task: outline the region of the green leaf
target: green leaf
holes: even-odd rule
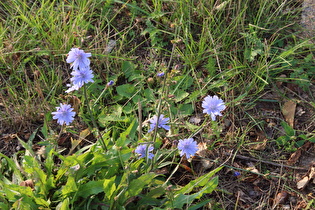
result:
[[[188,210],[195,210],[199,209],[203,207],[210,202],[211,199],[206,199],[206,200],[199,202],[198,203],[194,205],[189,207]]]
[[[178,114],[181,115],[191,115],[193,112],[194,111],[193,106],[192,104],[179,104],[178,108],[179,112]]]
[[[134,85],[128,84],[123,84],[125,85],[121,85],[117,87],[116,86],[116,90],[118,94],[126,97],[127,98],[131,98],[134,94],[136,91],[136,89]]]
[[[92,195],[95,195],[101,192],[103,192],[103,186],[104,180],[101,180],[97,181],[90,181],[85,184],[79,186],[78,193],[75,195],[81,197],[86,198]]]
[[[61,191],[63,196],[67,197],[70,194],[78,191],[77,184],[76,186],[76,182],[73,176],[68,176],[68,179],[66,184],[62,189]]]
[[[173,203],[169,202],[171,201],[166,202],[166,207],[170,208],[182,208],[184,204],[188,204],[192,202],[193,200],[198,199],[205,193],[210,193],[214,190],[215,190],[218,184],[218,177],[210,178],[214,176],[215,172],[216,173],[222,169],[224,167],[220,167],[200,177],[195,180],[190,181],[188,184],[178,191],[175,192]],[[204,187],[200,190],[198,190],[198,192],[191,195],[184,195],[189,193],[197,187]]]
[[[210,193],[214,190],[215,190],[218,184],[218,177],[215,177],[209,181],[208,179],[206,185],[200,190],[196,193],[189,195],[185,195],[181,193],[177,195],[174,199],[172,208],[177,208],[182,209],[183,205],[185,204],[189,204],[195,200],[195,199],[199,199],[202,195],[206,193]]]
[[[20,144],[26,149],[28,153],[32,155],[34,158],[35,154],[33,150],[32,147],[32,146],[22,140],[17,136],[16,136],[18,139]]]
[[[135,65],[129,61],[124,61],[122,65],[122,71],[123,71],[126,78],[128,78],[128,80],[129,82],[134,80],[136,79],[143,78],[143,77],[140,72],[135,69]]]
[[[135,136],[137,130],[138,124],[137,122],[136,124],[136,119],[134,119],[130,125],[125,131],[120,134],[120,138],[117,140],[116,145],[119,146],[123,147],[124,146],[129,143],[130,143],[130,140],[127,141],[127,139],[133,139]]]
[[[69,208],[69,203],[70,205],[69,198],[68,196],[66,199],[61,202],[57,205],[56,210],[68,210]]]
[[[112,196],[114,193],[116,189],[116,185],[115,182],[116,176],[114,176],[109,179],[105,179],[103,183],[103,188],[105,195],[109,201],[110,199],[111,201]]]
[[[43,207],[43,206],[48,208],[50,206],[50,202],[45,200],[46,199],[43,199],[37,196],[35,196],[34,199],[36,203],[37,204]]]
[[[19,182],[23,181],[23,177],[20,171],[20,169],[19,165],[16,164],[13,160],[6,156],[1,153],[0,152],[0,157],[4,158],[7,162],[7,163],[11,169],[12,171],[13,169],[14,176],[18,183],[14,183],[16,184],[21,183]]]
[[[182,209],[183,205],[185,204],[189,204],[195,200],[198,195],[196,194],[188,195],[180,194],[174,199],[173,204],[172,206],[168,206],[171,204],[169,202],[167,207],[169,208],[171,207],[173,209],[177,208]]]
[[[3,203],[0,203],[0,209],[5,210],[9,210],[10,208],[10,206]]]
[[[38,209],[39,206],[35,204],[35,203],[32,199],[31,197],[25,196],[21,196],[20,199],[16,200],[15,203],[12,204],[12,208],[11,209],[23,210],[26,209]]]
[[[216,73],[217,70],[216,65],[216,59],[212,57],[209,57],[208,60],[207,64],[205,66],[206,69],[208,70],[209,74],[210,77],[214,77]]]
[[[5,194],[7,199],[12,202],[13,202],[19,198],[23,196],[28,197],[34,197],[34,193],[30,187],[21,186],[14,184],[3,184],[3,190]]]
[[[138,178],[131,181],[128,188],[128,196],[126,197],[130,197],[135,196],[140,194],[140,193],[146,185],[149,185],[156,175],[155,173],[146,173],[148,174],[144,174]]]
[[[179,102],[186,98],[189,94],[189,93],[179,89],[179,90],[176,91],[175,96],[175,102]]]
[[[153,93],[153,90],[149,88],[145,88],[147,89],[144,89],[144,98],[147,100],[155,101],[156,99]]]
[[[276,140],[277,144],[281,145],[282,146],[286,145],[290,139],[288,136],[279,136]]]
[[[179,193],[185,194],[189,193],[196,187],[204,186],[209,183],[209,179],[216,173],[222,169],[222,167],[220,167],[196,179],[189,182],[188,184],[178,191],[177,192],[176,194],[181,194]]]
[[[280,123],[283,128],[284,128],[286,135],[290,137],[295,136],[295,130],[285,122],[283,121]]]
[[[315,143],[315,137],[310,137],[308,140],[313,143]]]

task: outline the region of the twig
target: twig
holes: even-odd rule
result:
[[[276,163],[271,161],[261,160],[254,158],[241,155],[236,154],[235,157],[239,159],[251,161],[257,162],[261,162],[267,164],[275,166],[288,168],[296,170],[308,171],[309,170],[308,168],[298,167],[291,166],[283,164]],[[227,152],[223,154],[228,155],[230,156],[232,154]]]

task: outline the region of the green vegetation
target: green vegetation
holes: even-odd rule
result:
[[[298,1],[234,0],[155,0],[149,1],[121,0],[3,0],[0,5],[0,138],[2,149],[0,155],[0,209],[223,209],[235,209],[243,203],[219,182],[240,178],[237,182],[245,181],[254,172],[240,164],[233,164],[236,153],[243,151],[260,159],[281,157],[285,160],[307,142],[314,142],[315,101],[314,94],[314,44],[308,39],[302,37],[300,22],[301,6]],[[71,74],[70,65],[66,63],[66,57],[71,48],[79,48],[91,54],[91,68],[94,73],[94,81],[77,91],[66,93]],[[216,122],[203,113],[202,100],[208,95],[216,95],[223,99],[227,107]],[[61,103],[71,104],[76,113],[75,120],[68,126],[59,126],[51,115]],[[177,147],[178,140],[194,137],[202,149],[190,160],[180,156]],[[294,100],[301,110],[295,115],[294,126],[290,125],[280,108],[288,100]],[[149,133],[149,119],[160,113],[168,117],[171,130],[157,129]],[[138,158],[134,151],[138,144],[148,143],[154,146],[154,159]],[[271,208],[272,204],[260,200],[251,204],[253,208],[263,204],[265,209]],[[276,175],[287,191],[292,188],[291,182]],[[310,198],[304,196],[303,200],[310,208],[315,207]],[[258,175],[269,175],[270,169],[262,168]],[[276,192],[272,191],[263,196],[276,197]],[[241,175],[233,176],[233,171],[241,171]],[[106,84],[111,80],[115,81],[113,87]],[[161,78],[156,74],[162,72],[166,73]]]

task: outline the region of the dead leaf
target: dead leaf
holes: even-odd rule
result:
[[[86,129],[80,132],[79,137],[79,139],[73,139],[71,136],[70,140],[71,138],[71,148],[68,154],[71,154],[73,151],[82,141],[83,140],[90,134],[90,132],[89,128]]]
[[[283,81],[287,76],[284,74],[283,74],[279,76],[279,80],[276,82],[276,86],[279,88],[282,86],[283,82]]]
[[[70,135],[70,133],[64,133],[62,134],[61,134],[59,139],[58,140],[58,145],[60,146],[64,145],[67,140],[69,139]]]
[[[299,159],[302,154],[302,152],[307,151],[311,146],[312,145],[311,142],[306,142],[303,146],[299,148],[292,154],[291,155],[287,162],[288,165],[294,165]]]
[[[297,182],[297,187],[298,189],[302,189],[306,186],[309,181],[309,177],[307,176],[304,177],[304,178]]]
[[[215,163],[207,159],[203,159],[203,157],[200,161],[204,170],[211,168],[214,164]]]
[[[286,122],[293,128],[294,124],[294,119],[296,107],[296,102],[292,101],[294,100],[289,100],[287,101],[286,101],[282,107],[282,109],[281,110]]]
[[[298,189],[302,189],[306,187],[305,186],[309,183],[309,181],[315,177],[315,167],[311,167],[311,168],[308,174],[301,179],[301,180],[297,182],[297,187]]]
[[[206,143],[202,142],[198,143],[198,151],[195,153],[199,156],[205,158],[207,156],[208,150]]]
[[[36,154],[40,156],[43,156],[44,157],[46,152],[45,149],[46,151],[46,146],[42,146],[37,150]]]
[[[285,201],[286,201],[288,197],[288,193],[285,191],[280,191],[282,192],[278,193],[275,199],[274,205],[276,206],[276,205],[285,203]]]
[[[73,108],[76,113],[80,112],[79,111],[79,109],[81,102],[79,98],[75,96],[71,95],[70,102],[71,103]]]
[[[20,183],[20,186],[30,187],[30,188],[34,189],[34,184],[32,180],[30,178],[29,180],[23,181]]]
[[[79,98],[73,95],[65,95],[61,94],[58,96],[65,100],[68,100],[75,112],[78,113],[79,111],[79,109],[81,102]]]
[[[109,54],[116,45],[116,41],[114,40],[109,40],[108,44],[105,49],[105,53],[108,54]]]
[[[297,162],[300,157],[302,153],[302,151],[300,148],[297,150],[292,154],[291,155],[287,162],[288,165],[293,165]]]
[[[197,116],[192,116],[189,120],[189,122],[196,125],[200,123],[201,121],[201,120],[200,116],[196,115]]]
[[[249,147],[254,150],[258,150],[260,151],[265,149],[266,147],[267,142],[268,140],[263,132],[254,132],[254,136],[255,135],[257,136],[255,142],[251,143]]]

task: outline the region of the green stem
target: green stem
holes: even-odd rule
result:
[[[106,152],[107,150],[107,148],[103,138],[100,131],[98,127],[95,119],[92,113],[88,100],[87,93],[87,89],[85,84],[83,88],[84,90],[84,95],[86,103],[87,108],[92,120],[93,127],[97,129],[98,134],[103,148]]]
[[[93,106],[94,107],[100,99],[105,93],[106,89],[107,91],[108,86],[106,85],[104,89],[94,103]]]
[[[210,120],[210,122],[208,121],[209,117],[209,115],[206,115],[206,116],[203,122],[199,127],[196,132],[195,132],[188,137],[191,138],[195,136],[202,131],[203,128],[211,122]]]

